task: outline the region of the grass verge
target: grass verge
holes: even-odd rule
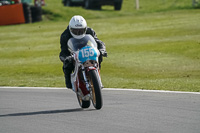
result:
[[[141,11],[135,11],[130,4],[130,0],[124,1],[123,10],[118,12],[113,11],[112,7],[107,6],[103,7],[103,11],[99,11],[85,10],[80,7],[63,7],[61,3],[54,6],[59,8],[53,9],[52,0],[50,0],[50,4],[45,8],[46,12],[46,20],[42,22],[30,24],[6,26],[0,26],[0,86],[32,86],[55,87],[65,87],[62,69],[62,64],[58,57],[60,50],[59,39],[60,35],[66,27],[71,16],[79,13],[87,18],[88,25],[95,29],[100,39],[105,42],[109,57],[104,59],[101,72],[102,80],[105,87],[118,88],[158,89],[163,90],[194,91],[199,92],[200,90],[200,38],[200,26],[198,23],[200,20],[200,10],[189,8],[189,3],[162,4],[161,1],[158,9],[151,3],[141,3]],[[151,5],[147,9],[147,4]]]

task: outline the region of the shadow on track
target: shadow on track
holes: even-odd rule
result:
[[[96,109],[88,109],[77,108],[73,109],[70,109],[56,110],[40,111],[34,112],[30,112],[16,113],[1,115],[0,116],[0,117],[4,117],[19,116],[28,116],[35,115],[48,114],[52,114],[67,113],[75,112],[84,111],[93,111]]]

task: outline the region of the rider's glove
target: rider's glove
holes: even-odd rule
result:
[[[67,56],[64,61],[66,63],[72,63],[73,61],[73,57],[71,56]]]
[[[100,49],[99,52],[100,50],[100,55],[104,57],[107,57],[107,53],[105,49]]]

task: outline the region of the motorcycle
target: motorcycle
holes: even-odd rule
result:
[[[103,86],[101,81],[99,68],[98,57],[100,56],[100,52],[97,48],[97,44],[94,39],[91,35],[84,35],[86,36],[81,39],[71,38],[68,42],[68,46],[69,50],[72,55],[74,61],[74,65],[75,67],[73,72],[71,75],[72,90],[76,93],[79,104],[82,108],[89,108],[90,106],[90,101],[92,101],[93,105],[96,109],[101,109],[103,104],[101,90]]]

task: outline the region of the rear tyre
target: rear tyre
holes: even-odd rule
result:
[[[31,23],[32,22],[32,18],[30,6],[26,3],[23,3],[23,10],[25,19],[25,23]]]
[[[89,70],[90,80],[92,92],[92,102],[95,108],[97,109],[101,109],[103,104],[101,92],[101,85],[99,80],[98,77],[99,76],[96,70],[91,70],[90,72]]]
[[[90,106],[90,101],[83,101],[79,95],[77,93],[77,98],[80,106],[82,107],[80,108],[89,108]]]

